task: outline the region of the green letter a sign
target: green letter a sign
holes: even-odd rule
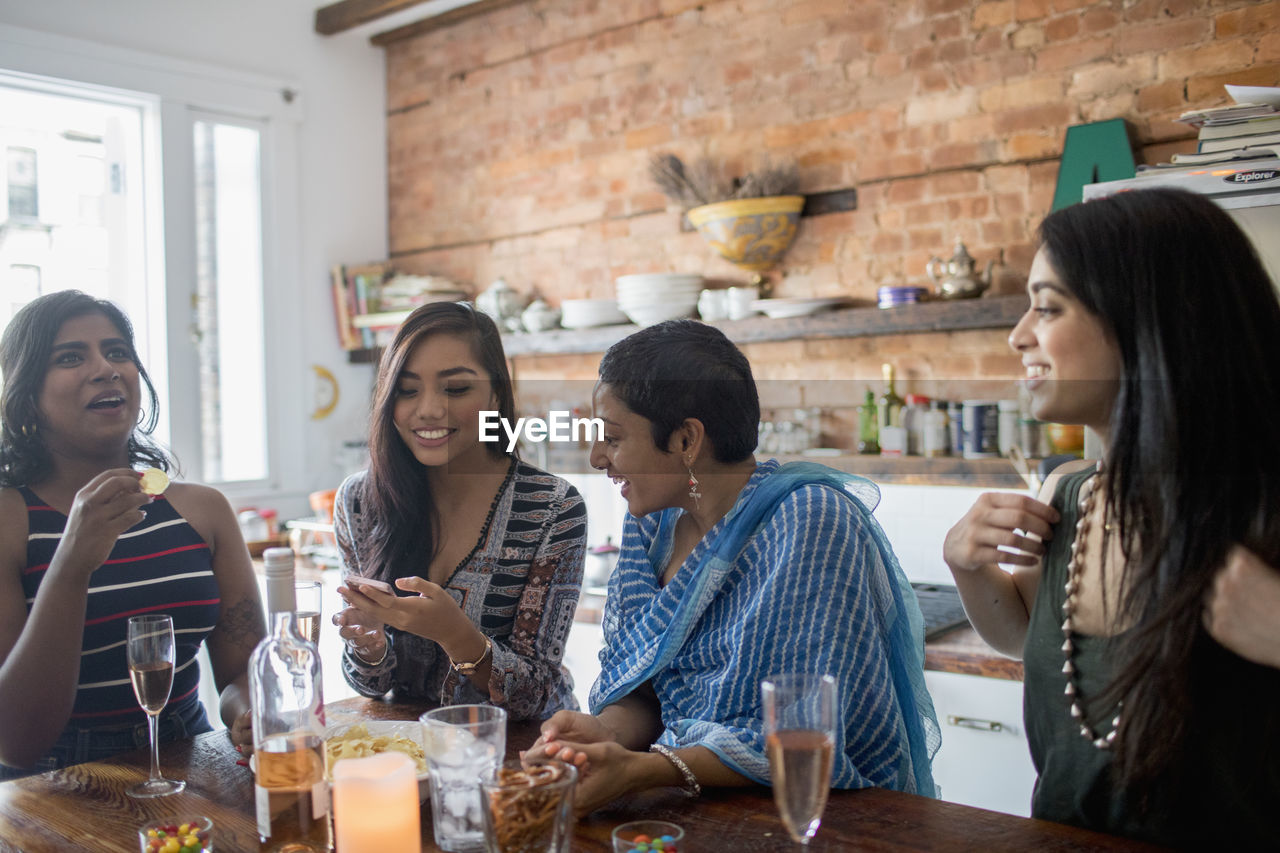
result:
[[[1135,174],[1135,163],[1125,121],[1121,118],[1071,126],[1067,130],[1052,207],[1053,212],[1082,201],[1083,186],[1091,183],[1132,178]]]

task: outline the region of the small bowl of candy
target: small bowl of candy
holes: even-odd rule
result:
[[[148,822],[139,829],[140,853],[211,853],[213,849],[212,833],[213,823],[208,817],[196,815],[179,817],[167,817]]]
[[[677,853],[683,845],[684,831],[679,825],[665,821],[653,820],[641,820],[620,825],[613,830],[612,837],[614,853]]]

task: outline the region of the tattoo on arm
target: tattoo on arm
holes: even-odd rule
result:
[[[266,633],[265,625],[260,607],[250,600],[243,600],[228,609],[220,620],[213,633],[220,639],[228,643],[250,649],[254,648]]]

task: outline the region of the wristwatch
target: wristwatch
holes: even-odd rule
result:
[[[489,638],[484,636],[485,647],[480,656],[473,662],[455,662],[450,659],[453,669],[459,674],[465,676],[471,676],[491,653],[492,649],[492,644]]]

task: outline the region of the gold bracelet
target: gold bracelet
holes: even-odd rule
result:
[[[701,793],[701,787],[695,775],[689,767],[674,751],[663,745],[655,743],[650,746],[649,751],[664,756],[678,771],[684,780],[681,789],[691,797],[698,797]]]
[[[489,655],[492,650],[492,642],[486,635],[484,638],[485,647],[480,656],[473,662],[454,662],[450,657],[450,662],[454,670],[459,674],[465,676],[471,676]]]

